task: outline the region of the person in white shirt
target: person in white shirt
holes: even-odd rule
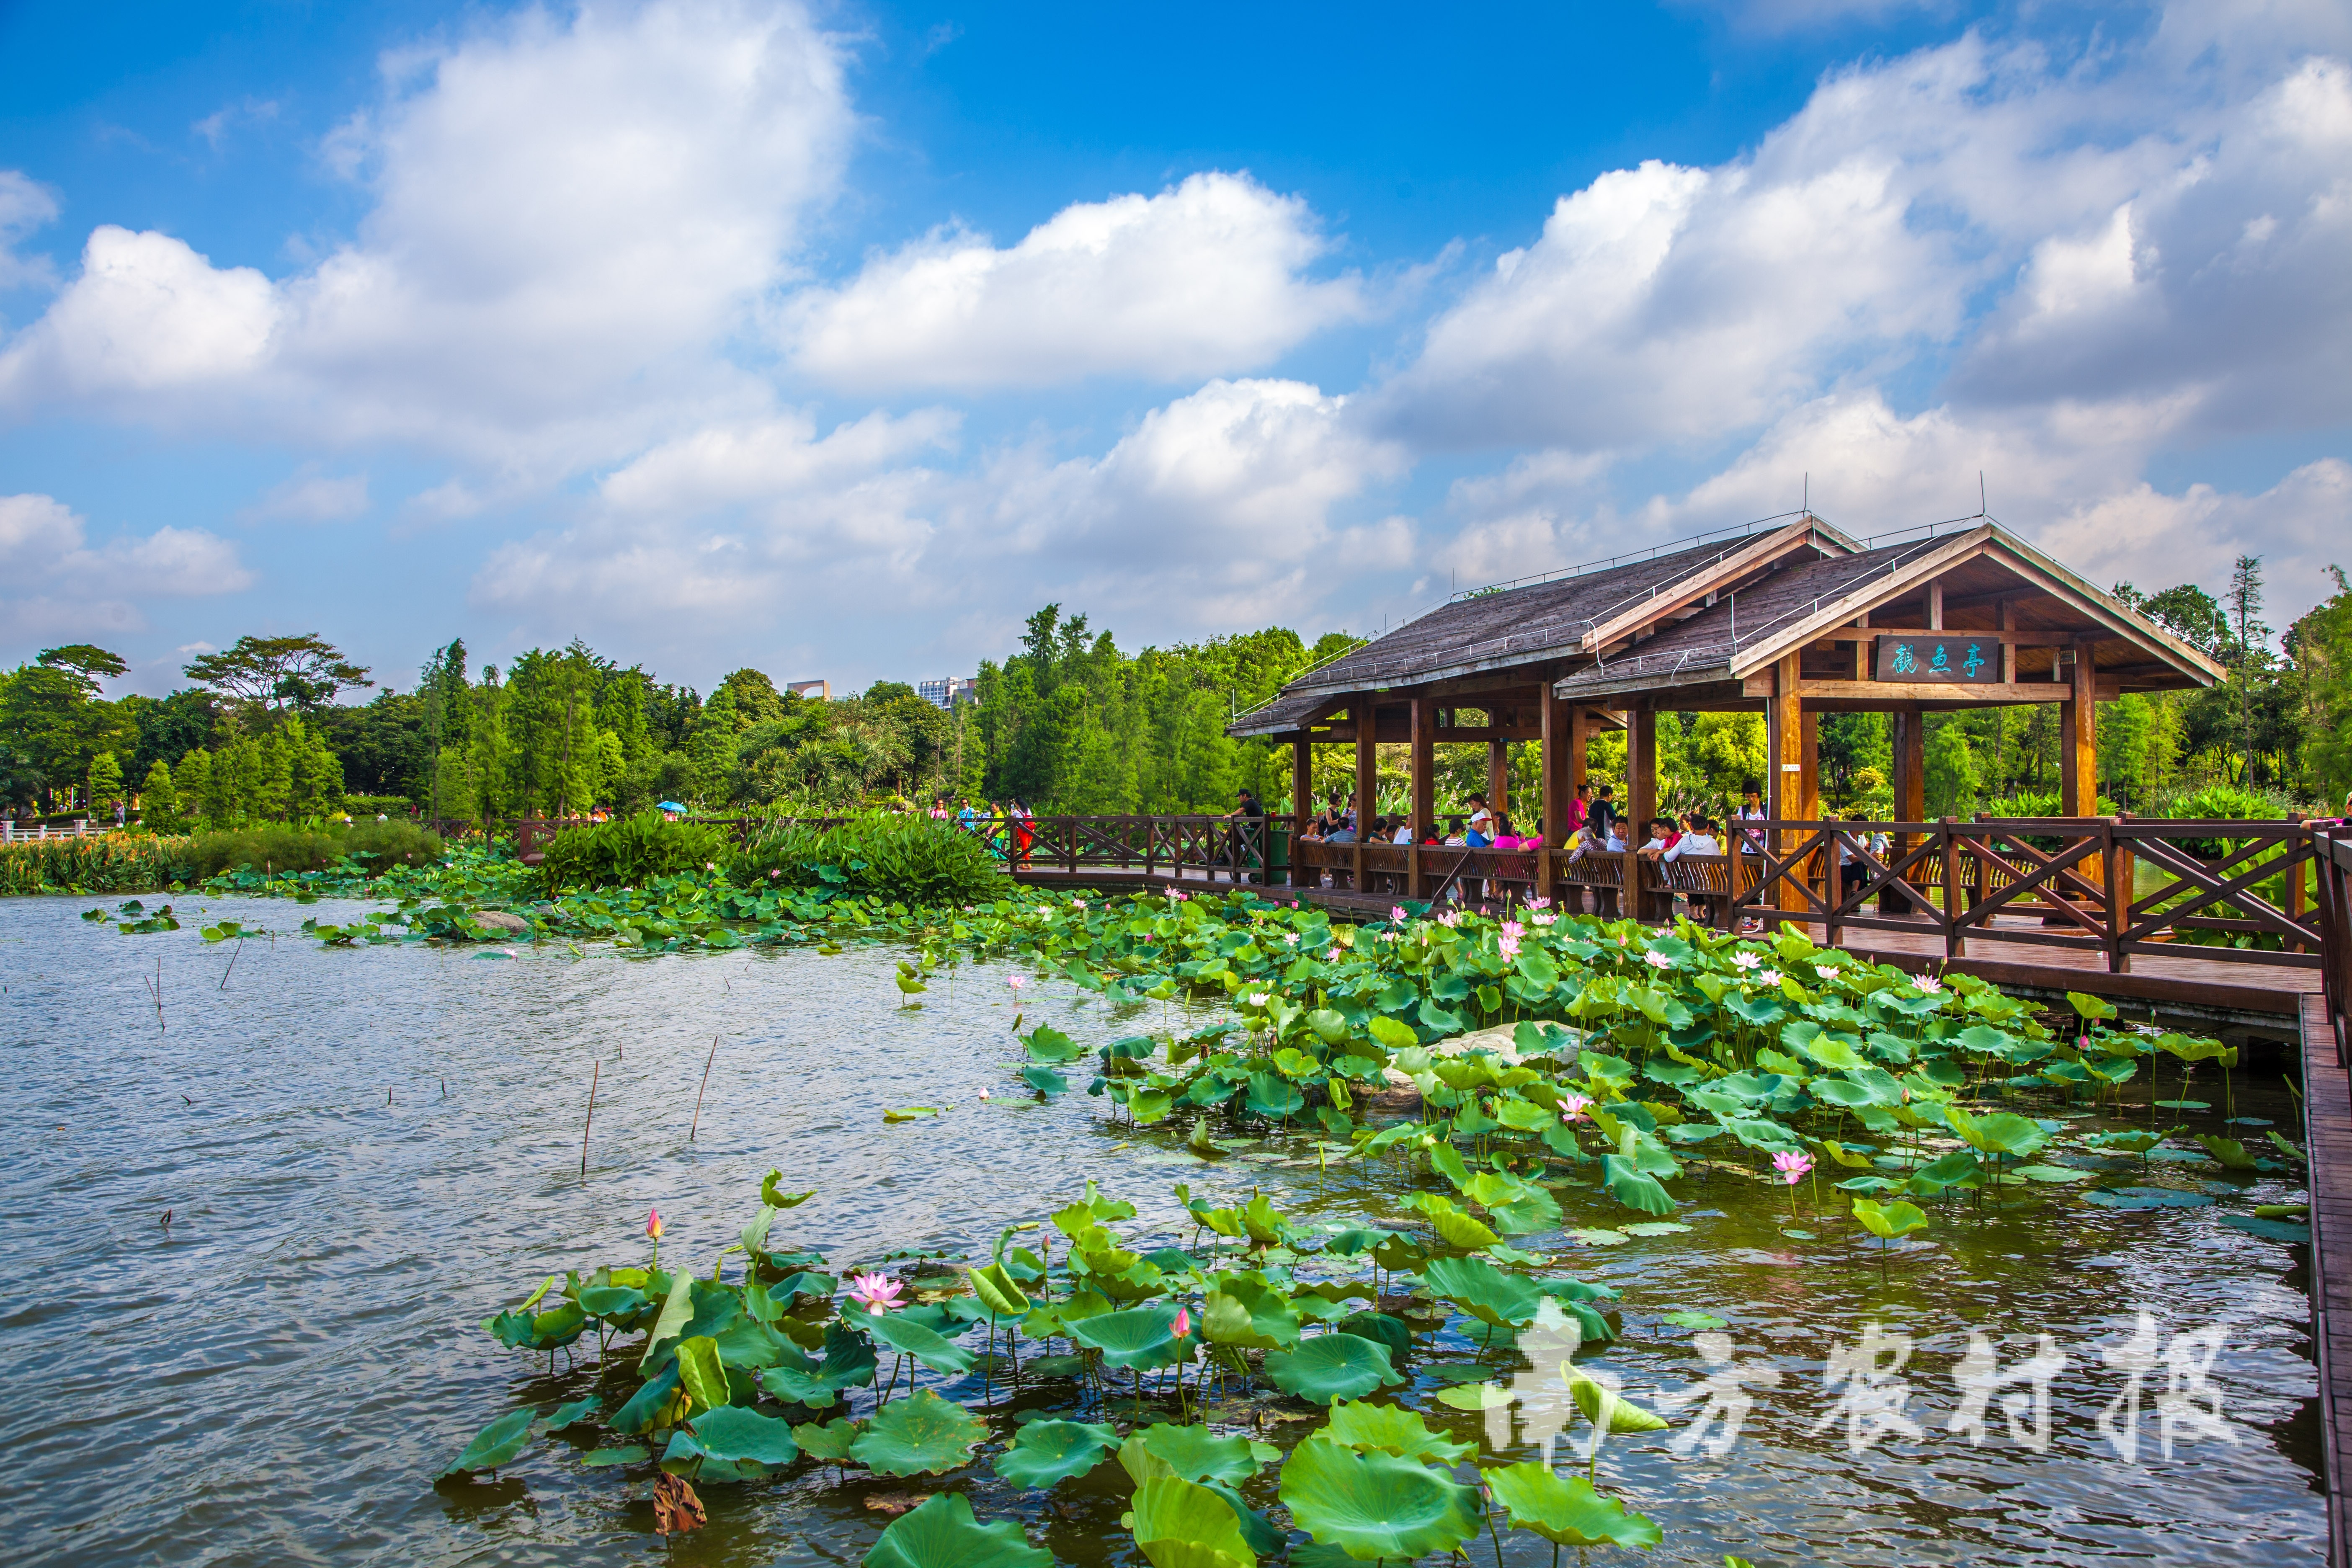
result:
[[[1714,824],[1701,815],[1692,818],[1690,828],[1675,843],[1663,851],[1660,858],[1664,860],[1675,860],[1686,854],[1717,855],[1723,852],[1712,831]]]

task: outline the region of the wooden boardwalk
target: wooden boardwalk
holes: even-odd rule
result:
[[[2352,1087],[2324,1000],[2315,994],[2300,998],[2305,1143],[2310,1156],[2311,1244],[2310,1262],[2314,1345],[2317,1366],[2329,1512],[2331,1568],[2352,1568],[2352,1498],[2347,1498],[2342,1467],[2352,1451]]]
[[[2039,922],[2003,921],[2000,929],[2018,931],[2026,941],[1974,941],[1967,956],[1947,961],[1940,933],[1852,929],[1837,945],[1871,962],[1890,963],[1912,973],[1963,972],[2039,999],[2056,1001],[2070,988],[2122,1005],[2157,1008],[2170,1016],[2219,1025],[2278,1029],[2294,1027],[2298,999],[2321,991],[2321,970],[2198,957],[2199,949],[2184,945],[2179,953],[2136,954],[2130,973],[2109,973],[2099,952],[2034,944],[2031,938]],[[1015,871],[1016,879],[1030,885],[1107,892],[1141,889],[1225,891],[1245,885],[1272,900],[1306,902],[1346,915],[1383,918],[1397,900],[1390,896],[1341,890],[1234,883],[1223,871],[1213,880],[1200,866],[1158,870],[1034,866]],[[1823,941],[1823,928],[1818,922],[1806,928],[1815,942]]]

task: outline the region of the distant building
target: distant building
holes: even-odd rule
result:
[[[957,706],[977,703],[976,680],[963,678],[942,678],[918,681],[916,688],[919,696],[940,709],[951,710]]]
[[[816,679],[786,683],[784,689],[795,695],[817,700],[830,700],[829,680]]]

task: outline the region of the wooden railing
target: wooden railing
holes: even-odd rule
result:
[[[2352,1042],[2352,823],[2315,824],[2310,826],[2315,858],[2315,900],[2322,941],[2324,995],[2336,1037],[2339,1064],[2343,1062]]]
[[[2134,821],[2107,818],[2034,818],[1917,823],[1772,821],[1742,826],[1754,830],[1758,875],[1731,902],[1735,916],[1822,924],[1832,943],[1847,930],[1924,931],[1942,939],[1948,956],[1963,956],[1970,940],[2099,952],[2111,972],[2128,972],[2132,956],[2195,945],[2197,956],[2226,962],[2320,968],[2323,937],[2305,896],[2319,836],[2309,825],[2281,821]],[[2261,889],[2275,879],[2284,892],[2275,901]]]

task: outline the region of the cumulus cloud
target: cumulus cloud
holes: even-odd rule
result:
[[[46,258],[21,258],[15,250],[24,238],[54,219],[58,210],[54,195],[18,170],[0,170],[0,289],[54,283],[53,273]]]
[[[240,521],[251,522],[272,521],[320,522],[350,520],[365,514],[370,506],[368,476],[362,474],[333,476],[323,473],[314,465],[305,465],[302,469],[271,489],[254,504],[239,512]]]
[[[1205,172],[1150,197],[1134,194],[1066,207],[1007,249],[967,232],[946,231],[872,261],[846,286],[804,292],[786,310],[782,328],[797,368],[828,384],[855,388],[1044,385],[1095,375],[1122,375],[1163,382],[1260,367],[1328,324],[1362,314],[1365,293],[1354,275],[1316,282],[1304,272],[1328,247],[1305,201],[1271,192],[1244,174]]]
[[[1027,445],[998,448],[961,472],[913,460],[945,448],[954,424],[939,413],[859,421],[820,437],[798,416],[705,434],[659,449],[606,479],[597,517],[499,549],[475,578],[473,602],[529,619],[554,605],[644,624],[685,613],[742,628],[788,615],[811,652],[854,648],[891,660],[936,646],[968,658],[961,637],[1002,638],[1034,604],[1054,597],[1118,621],[1129,640],[1207,634],[1297,614],[1412,557],[1411,526],[1398,519],[1352,525],[1339,514],[1371,487],[1402,470],[1402,453],[1353,427],[1343,400],[1296,381],[1218,381],[1148,414],[1102,457],[1057,459]]]
[[[0,636],[24,638],[142,629],[146,623],[133,601],[147,597],[195,597],[235,592],[252,585],[256,575],[240,562],[235,544],[205,531],[163,526],[146,535],[121,535],[94,549],[87,544],[85,521],[68,507],[47,494],[0,495],[0,576],[10,591],[0,602]]]
[[[752,300],[789,275],[803,217],[835,191],[850,122],[837,49],[797,6],[755,7],[725,0],[665,0],[637,8],[587,7],[562,22],[536,8],[446,46],[386,58],[383,100],[331,139],[331,162],[375,199],[356,237],[306,271],[274,280],[249,268],[219,268],[173,237],[101,226],[86,246],[83,268],[43,319],[0,353],[0,405],[76,399],[135,417],[333,443],[389,438],[552,475],[608,458],[677,424],[757,401],[755,388],[723,364],[724,344]]]

